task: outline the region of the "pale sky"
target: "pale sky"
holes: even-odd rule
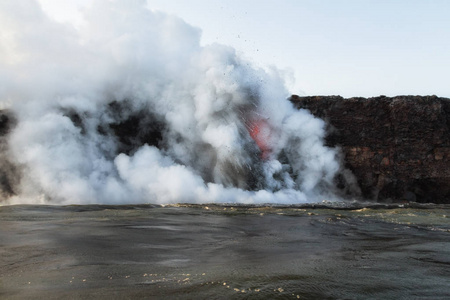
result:
[[[192,25],[202,30],[202,44],[220,43],[234,47],[257,66],[266,67],[273,65],[293,75],[296,80],[289,86],[292,93],[307,95],[340,95],[346,97],[359,96],[368,97],[382,95],[436,95],[450,98],[450,1],[444,0],[228,0],[148,0],[148,8],[176,15]],[[71,22],[77,26],[83,21],[78,10],[90,4],[90,0],[38,0],[49,14],[58,21]]]

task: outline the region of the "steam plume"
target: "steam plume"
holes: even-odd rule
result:
[[[325,123],[303,110],[295,110],[287,99],[289,94],[278,71],[258,69],[240,57],[233,48],[216,44],[200,47],[200,31],[176,17],[145,9],[145,1],[95,1],[90,9],[85,12],[86,26],[78,31],[67,24],[58,23],[46,16],[37,3],[31,0],[2,0],[0,4],[0,102],[16,119],[16,124],[1,142],[2,162],[13,174],[3,172],[10,192],[3,191],[3,203],[44,203],[65,204],[112,203],[236,202],[247,203],[294,203],[333,199],[333,180],[340,170],[336,150],[324,146]]]

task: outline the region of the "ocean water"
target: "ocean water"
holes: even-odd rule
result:
[[[109,206],[99,205],[73,206],[0,206],[0,299],[450,299],[450,206],[413,204],[393,205],[346,203],[323,203],[311,205],[293,206],[177,205],[166,206],[146,205]]]

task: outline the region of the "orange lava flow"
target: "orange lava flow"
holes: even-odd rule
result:
[[[271,129],[269,125],[265,120],[262,119],[252,120],[248,128],[249,133],[252,138],[255,142],[261,151],[261,158],[265,160],[268,159],[272,151],[270,144]]]

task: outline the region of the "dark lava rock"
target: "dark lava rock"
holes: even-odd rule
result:
[[[364,197],[382,202],[395,201],[414,201],[428,203],[450,203],[450,99],[433,96],[400,96],[391,98],[382,96],[374,98],[355,98],[345,99],[339,96],[324,96],[302,97],[293,95],[289,100],[299,109],[308,109],[315,115],[326,120],[328,124],[328,135],[326,141],[329,146],[337,146],[341,148],[344,155],[346,167],[354,173]],[[116,109],[112,106],[111,114],[124,114],[116,118],[119,122],[108,124],[98,129],[103,134],[113,136],[118,140],[118,152],[132,153],[136,147],[145,144],[160,146],[164,126],[155,117],[144,114],[125,114],[123,109]],[[17,123],[12,113],[4,109],[0,114],[0,199],[16,194],[14,188],[20,179],[20,169],[8,160],[8,134]],[[66,112],[67,116],[83,131],[82,117],[72,112]]]
[[[8,142],[7,144],[8,135],[12,129],[17,123],[17,121],[13,114],[8,110],[0,110],[0,201],[5,198],[6,198],[15,194],[14,187],[15,183],[19,181],[19,173],[16,166],[8,160]]]
[[[316,116],[326,120],[328,124],[328,135],[326,141],[328,145],[341,147],[345,157],[346,167],[350,169],[357,178],[364,197],[380,201],[412,201],[432,203],[450,203],[450,99],[433,96],[399,96],[391,98],[383,96],[372,98],[353,98],[345,99],[339,96],[321,96],[301,97],[294,95],[289,99],[298,109],[307,109]]]

